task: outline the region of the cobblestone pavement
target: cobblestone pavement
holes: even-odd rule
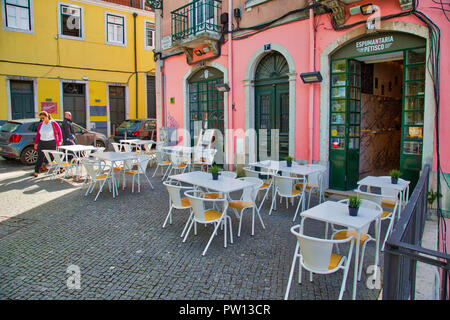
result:
[[[257,222],[254,236],[250,235],[251,229],[250,216],[245,216],[240,239],[237,235],[238,220],[233,216],[234,243],[223,248],[223,230],[213,240],[205,256],[201,254],[212,232],[211,227],[198,226],[198,236],[191,234],[184,244],[180,238],[187,216],[187,212],[177,211],[172,224],[163,229],[162,225],[168,211],[168,194],[157,175],[151,179],[155,187],[154,191],[144,182],[139,193],[131,194],[131,178],[125,191],[119,190],[119,197],[114,200],[107,188],[99,197],[97,203],[93,201],[95,193],[85,197],[80,183],[72,181],[49,180],[45,175],[36,179],[31,176],[33,168],[21,166],[18,162],[0,159],[0,299],[7,299],[206,299],[231,300],[239,299],[274,300],[283,299],[286,287],[296,240],[289,230],[296,223],[292,222],[294,207],[281,209],[268,216],[269,202],[263,207],[262,216],[266,225],[265,231]],[[337,299],[342,278],[342,271],[329,275],[314,275],[314,282],[309,282],[309,273],[303,272],[302,285],[293,280],[289,299]],[[365,271],[358,285],[357,299],[376,300],[380,290],[369,289],[366,284],[367,276]],[[71,274],[66,271],[70,265],[79,266],[81,274],[81,289],[69,289],[66,283]],[[323,237],[325,224],[310,221],[305,224],[305,233]],[[373,262],[374,242],[367,246],[364,271]],[[348,278],[344,299],[350,299],[353,286],[353,263]]]

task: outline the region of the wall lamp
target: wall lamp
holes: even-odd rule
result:
[[[219,83],[215,85],[216,89],[221,92],[229,92],[230,90],[230,86],[229,88],[228,84],[224,83]]]
[[[350,15],[354,15],[358,14],[369,15],[375,12],[376,11],[376,7],[371,4],[366,4],[359,6],[355,6],[351,8],[350,7],[349,13],[350,11]]]
[[[314,72],[302,73],[301,72],[300,77],[304,83],[309,83],[322,82],[323,79],[321,73],[318,71]]]

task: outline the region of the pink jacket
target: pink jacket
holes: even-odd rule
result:
[[[60,127],[57,123],[56,121],[50,120],[51,123],[53,128],[56,144],[57,146],[61,145],[62,141],[62,133]],[[42,122],[40,122],[37,129],[37,133],[34,142],[37,145],[40,140],[40,131],[42,124]]]

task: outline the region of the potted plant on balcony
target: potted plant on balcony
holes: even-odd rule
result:
[[[287,167],[292,167],[292,165],[293,157],[289,156],[287,156],[284,158],[287,164]]]
[[[212,179],[214,180],[218,180],[219,170],[220,172],[220,167],[216,165],[212,165],[214,166],[211,166],[209,170],[212,175]]]
[[[394,169],[389,172],[389,173],[391,177],[391,183],[393,184],[397,184],[398,182],[399,176],[400,178],[401,172],[398,170]]]
[[[350,195],[349,197],[349,201],[348,205],[349,211],[350,216],[357,216],[361,201],[360,197],[356,195]]]

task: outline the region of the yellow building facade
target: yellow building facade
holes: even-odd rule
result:
[[[108,134],[113,134],[117,121],[123,118],[127,119],[146,118],[150,115],[147,87],[149,79],[154,79],[154,12],[147,11],[95,0],[0,0],[1,6],[0,53],[0,120],[9,120],[37,117],[41,110],[48,110],[55,119],[62,119],[65,111],[72,112],[72,120],[87,128]]]

